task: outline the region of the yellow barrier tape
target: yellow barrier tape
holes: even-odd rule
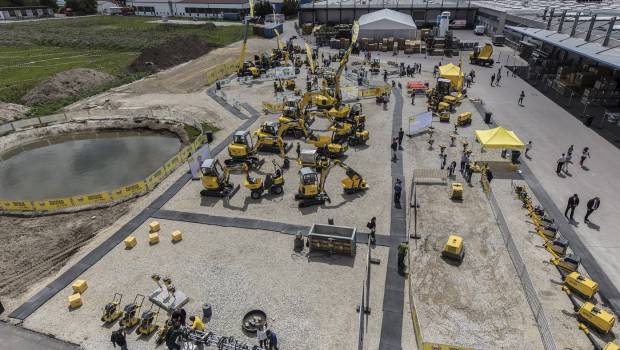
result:
[[[283,103],[273,103],[263,102],[262,104],[263,110],[265,110],[271,113],[276,113],[281,112],[284,110],[285,104]]]
[[[12,211],[30,211],[34,210],[34,207],[31,201],[0,201],[0,207],[4,208],[3,209],[3,210]]]
[[[178,166],[179,162],[179,156],[177,153],[176,155],[172,157],[169,161],[166,162],[164,166],[166,174],[172,172]]]
[[[156,185],[161,181],[165,174],[165,170],[164,167],[161,167],[152,174],[145,180],[148,188],[151,190],[155,188]]]
[[[100,203],[109,202],[110,200],[110,194],[107,192],[101,192],[97,193],[82,195],[73,196],[71,199],[75,206]]]
[[[144,181],[140,181],[133,184],[120,188],[116,189],[111,192],[111,196],[112,200],[117,200],[130,197],[144,193],[147,189],[146,182]]]
[[[67,208],[73,206],[71,198],[61,198],[59,199],[53,199],[38,201],[33,201],[33,203],[35,210],[44,211],[60,209]]]
[[[238,70],[239,64],[236,60],[231,60],[224,63],[217,65],[206,70],[207,85],[211,85],[216,81],[222,79],[226,76],[235,72]]]
[[[423,345],[422,350],[477,350],[474,348],[466,347],[451,345],[440,344],[436,343],[424,342]]]

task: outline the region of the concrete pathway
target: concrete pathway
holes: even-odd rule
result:
[[[2,322],[0,322],[0,341],[3,349],[20,350],[39,350],[43,349],[48,350],[72,350],[79,349],[79,346],[65,342],[34,332]]]

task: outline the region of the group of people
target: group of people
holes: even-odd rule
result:
[[[414,63],[413,66],[409,65],[405,67],[404,63],[401,62],[400,69],[400,76],[403,77],[403,76],[410,77],[414,77],[415,74],[420,74],[422,68],[421,64],[417,63]]]
[[[569,198],[566,209],[564,214],[570,221],[574,221],[574,214],[575,210],[579,204],[580,200],[577,194],[575,194]],[[584,222],[590,223],[589,218],[592,213],[600,207],[600,199],[598,196],[589,200],[586,205],[587,209],[586,214],[584,218]]]
[[[569,164],[573,164],[572,160],[574,145],[570,145],[566,153],[563,153],[557,161],[556,166],[556,174],[558,175],[565,174],[569,174],[568,168]],[[589,147],[584,147],[581,155],[579,163],[580,167],[585,168],[584,163],[587,158],[590,158]]]

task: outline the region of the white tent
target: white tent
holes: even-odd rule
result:
[[[383,9],[378,11],[372,12],[361,16],[359,20],[360,31],[359,36],[361,38],[371,38],[376,40],[391,37],[403,39],[415,39],[417,30],[417,28],[411,16],[403,13],[388,9]]]

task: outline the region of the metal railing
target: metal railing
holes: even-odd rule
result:
[[[536,320],[543,344],[545,350],[555,350],[557,349],[550,327],[550,325],[545,315],[544,310],[537,296],[526,267],[514,242],[503,215],[492,190],[485,191],[497,223],[500,230],[507,250],[515,268],[525,294],[526,298]]]

